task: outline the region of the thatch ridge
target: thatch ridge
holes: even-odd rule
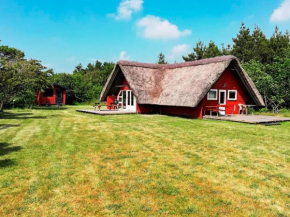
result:
[[[118,65],[127,66],[133,66],[146,68],[159,69],[170,69],[188,67],[200,65],[206,65],[211,63],[215,63],[227,61],[232,60],[238,60],[235,56],[231,55],[226,55],[224,56],[220,56],[212,58],[204,59],[193,61],[185,62],[181,63],[169,64],[145,63],[141,62],[129,61],[125,60],[121,60],[117,62]]]

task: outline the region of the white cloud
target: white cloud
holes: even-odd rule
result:
[[[123,51],[120,53],[119,60],[129,60],[130,58],[130,56],[128,56],[126,51]]]
[[[187,36],[191,34],[191,30],[187,29],[180,31],[176,25],[170,23],[168,20],[157,17],[152,15],[148,15],[137,22],[137,26],[140,28],[142,36],[145,38],[152,39],[176,39],[182,37]]]
[[[187,54],[189,50],[190,46],[191,45],[185,44],[180,44],[182,45],[177,45],[173,47],[168,56],[169,61],[170,60],[173,60],[180,59],[182,56],[183,55]]]
[[[270,20],[271,22],[280,21],[285,21],[290,20],[290,0],[283,0],[285,1],[281,4],[279,8],[275,9],[272,15],[271,16]]]
[[[118,9],[117,10],[117,14],[109,14],[109,16],[111,16],[115,18],[117,20],[126,20],[131,19],[132,14],[133,12],[137,12],[142,10],[142,6],[144,1],[142,0],[122,0],[119,5]]]

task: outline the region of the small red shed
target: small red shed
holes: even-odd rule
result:
[[[37,104],[40,105],[65,105],[66,103],[66,92],[67,88],[63,86],[53,83],[51,87],[51,88],[46,89],[44,92],[40,91],[38,93],[37,100]]]
[[[110,75],[100,97],[100,101],[107,101],[107,106],[115,100],[119,101],[120,108],[126,110],[134,111],[138,113],[154,113],[187,116],[198,118],[202,118],[206,112],[206,108],[216,107],[223,115],[232,114],[238,114],[240,105],[247,105],[264,106],[263,98],[248,75],[244,70],[236,57],[232,56],[222,56],[213,58],[177,64],[167,64],[163,65],[157,64],[150,64],[127,61],[119,61]]]

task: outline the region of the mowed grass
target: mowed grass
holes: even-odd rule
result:
[[[65,107],[61,109],[10,110],[0,120],[0,216],[128,216],[172,215],[177,216],[290,216],[290,123],[284,123],[280,126],[269,127],[218,121],[198,120],[156,115],[139,115],[101,116],[79,113],[74,110],[78,107]]]

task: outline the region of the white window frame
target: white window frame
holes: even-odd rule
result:
[[[237,100],[237,90],[228,90],[228,99],[229,101],[233,101]],[[235,98],[230,98],[230,92],[235,92]]]
[[[207,95],[207,100],[217,100],[218,98],[218,90],[216,89],[210,89]],[[216,92],[216,98],[209,98],[209,92],[214,92],[212,91]]]

